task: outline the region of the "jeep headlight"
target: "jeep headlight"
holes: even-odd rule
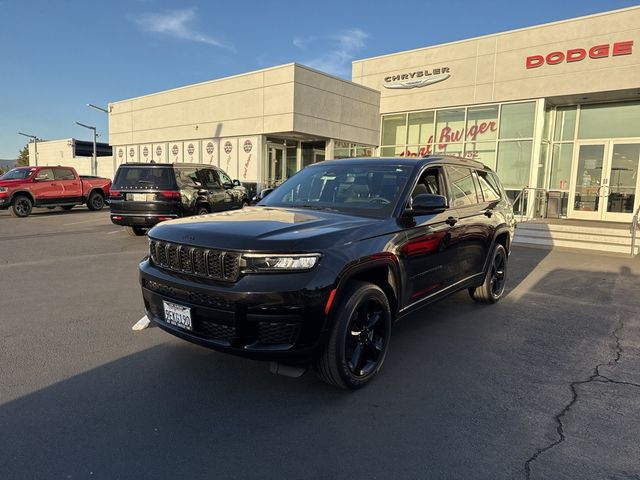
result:
[[[244,254],[242,257],[244,265],[242,267],[243,273],[277,272],[298,271],[304,271],[312,269],[317,263],[321,255],[317,253],[309,254]]]

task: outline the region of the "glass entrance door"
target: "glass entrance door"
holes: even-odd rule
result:
[[[604,215],[604,220],[631,222],[634,211],[638,207],[640,187],[638,176],[640,160],[640,143],[612,143],[610,155],[610,166],[607,179],[606,208]]]
[[[640,159],[640,143],[596,142],[595,143],[578,143],[574,161],[572,189],[570,194],[572,199],[569,215],[573,218],[613,221],[630,222],[635,208],[638,206],[638,196],[640,185],[638,178]]]
[[[267,187],[277,187],[283,180],[283,173],[285,166],[285,150],[283,146],[277,145],[268,145],[268,164]]]

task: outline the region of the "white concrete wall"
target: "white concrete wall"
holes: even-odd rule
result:
[[[293,132],[297,131],[319,137],[323,136],[359,143],[373,144],[377,143],[379,92],[300,65],[289,64],[235,76],[188,86],[122,101],[110,103],[109,125],[110,143],[115,146],[140,145],[161,142],[190,141],[200,139]]]
[[[442,107],[507,101],[640,88],[640,6],[466,40],[353,62],[352,71],[353,81],[381,91],[381,113],[388,113]],[[533,55],[546,55],[555,51],[565,52],[569,49],[590,47],[601,44],[609,45],[624,41],[634,41],[633,53],[629,55],[611,56],[604,58],[587,58],[580,61],[530,68],[526,68],[526,57]],[[449,66],[451,75],[447,80],[420,88],[406,89],[388,89],[383,86],[385,77]]]
[[[58,140],[38,142],[37,146],[38,154],[38,166],[69,166],[75,168],[80,175],[91,175],[91,157],[73,157],[72,139],[63,139]],[[98,169],[97,175],[109,178],[113,178],[114,171],[113,164],[113,156],[97,157]],[[36,165],[35,159],[34,144],[29,143],[29,151],[30,165]]]

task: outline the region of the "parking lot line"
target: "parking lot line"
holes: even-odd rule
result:
[[[121,233],[125,231],[123,230],[115,230],[113,231],[108,232],[105,234],[110,234]]]
[[[93,218],[93,219],[76,222],[66,223],[62,225],[66,226],[69,226],[74,225],[87,223],[99,221],[103,221],[106,219],[103,217],[99,218]]]

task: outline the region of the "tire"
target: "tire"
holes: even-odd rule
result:
[[[329,340],[315,364],[315,369],[320,379],[327,383],[341,388],[355,390],[363,387],[371,381],[381,368],[387,353],[392,323],[389,301],[381,288],[371,283],[358,281],[350,284],[341,294],[342,300],[333,309],[335,315]],[[364,317],[367,323],[360,323]]]
[[[208,207],[204,205],[198,205],[200,206],[196,207],[196,215],[205,215],[210,213],[210,211]]]
[[[13,200],[11,205],[10,212],[12,216],[17,217],[23,218],[28,216],[32,213],[33,203],[30,198],[24,195],[17,195]]]
[[[499,301],[503,296],[505,287],[507,271],[507,261],[508,259],[505,248],[500,244],[496,244],[494,247],[490,257],[490,261],[485,278],[482,285],[476,288],[470,288],[469,293],[472,299],[477,302],[482,303],[493,304]]]
[[[93,211],[97,211],[102,210],[105,204],[104,196],[98,191],[91,192],[87,201],[87,206],[89,210]]]
[[[143,236],[146,234],[147,230],[146,228],[138,226],[128,226],[124,228],[126,230],[128,235],[131,236],[137,237],[138,236]]]
[[[66,211],[69,211],[73,209],[75,205],[64,205],[66,206],[62,206],[61,208]]]

